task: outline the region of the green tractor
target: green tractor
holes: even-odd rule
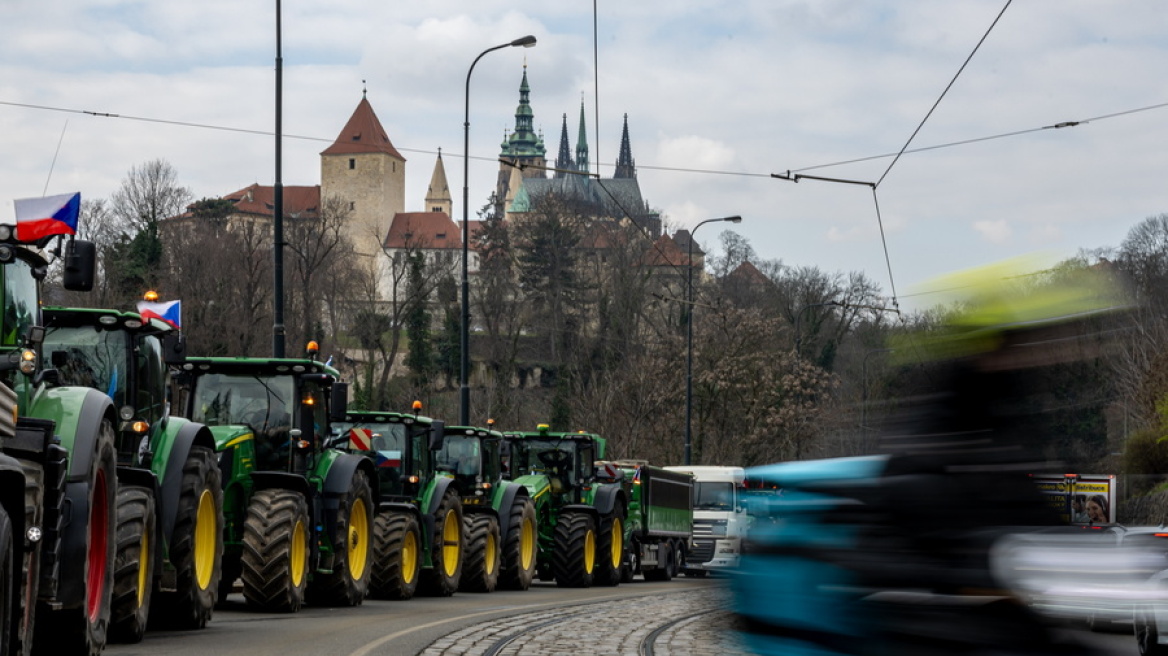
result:
[[[117,567],[115,571],[110,640],[138,643],[149,621],[173,628],[203,628],[211,617],[216,600],[222,553],[222,490],[212,434],[204,425],[168,415],[169,373],[164,354],[182,346],[176,328],[158,319],[144,319],[137,313],[113,310],[45,308],[43,314],[46,330],[42,360],[54,371],[60,384],[95,388],[109,395],[119,412],[114,444],[117,461]]]
[[[223,482],[225,551],[219,597],[225,598],[237,578],[242,578],[243,596],[251,607],[272,612],[296,612],[306,603],[335,606],[358,606],[367,595],[372,567],[371,541],[376,492],[371,485],[377,475],[370,458],[326,447],[331,421],[344,417],[347,389],[335,369],[314,359],[316,343],[310,343],[308,358],[186,358],[177,376],[186,417],[209,426],[215,440]]]
[[[540,529],[537,570],[541,580],[554,579],[559,587],[616,586],[622,581],[629,556],[625,536],[625,527],[629,495],[621,474],[609,481],[597,476],[596,460],[604,458],[605,440],[594,434],[550,432],[547,425],[541,424],[535,433],[505,433],[506,453],[511,480],[526,487],[535,504]]]
[[[0,520],[0,558],[3,589],[13,591],[0,607],[0,648],[10,653],[28,653],[35,640],[37,650],[48,653],[98,654],[105,647],[109,629],[116,546],[115,506],[118,490],[115,450],[116,409],[108,396],[94,389],[59,384],[58,372],[44,367],[39,356],[45,333],[41,311],[40,290],[49,266],[42,253],[53,237],[22,241],[11,226],[0,226],[0,303],[0,435],[7,437],[3,449],[17,457],[0,459],[0,500],[9,521],[7,541]],[[64,258],[64,287],[84,292],[92,288],[96,249],[90,241],[68,240]],[[13,467],[16,460],[27,462],[28,467]]]
[[[535,574],[538,533],[535,505],[525,486],[505,480],[502,464],[502,433],[490,429],[446,426],[442,448],[435,453],[437,469],[451,476],[462,498],[467,547],[460,590],[490,592],[499,587],[516,590],[527,590]]]
[[[435,452],[441,448],[444,438],[444,422],[423,416],[388,412],[354,411],[347,413],[343,422],[334,423],[334,445],[370,456],[376,464],[378,486],[381,498],[374,524],[374,551],[371,593],[376,599],[407,600],[417,592],[435,596],[449,596],[459,589],[463,571],[466,538],[461,497],[452,477],[437,471]],[[420,411],[420,403],[415,402],[415,411]]]

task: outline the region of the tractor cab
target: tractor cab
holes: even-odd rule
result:
[[[212,428],[221,449],[249,439],[254,442],[255,471],[282,471],[301,474],[311,469],[329,433],[330,417],[344,412],[347,385],[338,381],[338,372],[327,365],[311,360],[244,358],[190,358],[183,363],[179,379],[185,395],[187,417]]]
[[[434,469],[434,450],[441,441],[444,422],[422,416],[390,412],[352,411],[346,413],[342,420],[333,423],[331,443],[334,447],[363,453],[373,459],[377,472],[378,486],[383,500],[406,501],[416,499]]]
[[[536,433],[510,433],[505,436],[508,444],[508,461],[512,478],[530,475],[542,475],[547,477],[552,495],[563,498],[566,503],[581,503],[595,477],[595,461],[604,456],[604,440],[595,435],[587,433],[551,433],[547,425],[541,424]]]
[[[448,426],[445,430],[445,434],[441,448],[435,452],[435,466],[438,471],[445,472],[453,477],[466,502],[472,497],[482,498],[490,495],[490,488],[502,477],[500,448],[503,435],[496,431],[481,428]]]

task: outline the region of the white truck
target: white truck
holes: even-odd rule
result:
[[[737,568],[742,542],[751,520],[742,503],[742,494],[745,489],[746,472],[742,467],[720,466],[670,466],[665,469],[692,474],[693,478],[693,528],[690,547],[687,554],[683,572],[688,576],[705,576],[707,572]]]

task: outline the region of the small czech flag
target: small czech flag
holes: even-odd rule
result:
[[[137,309],[143,320],[155,319],[159,319],[171,325],[176,328],[181,328],[181,301],[176,300],[172,301],[162,302],[139,301],[137,304]]]
[[[24,242],[34,242],[53,235],[75,235],[77,229],[80,206],[80,191],[75,193],[35,198],[15,200],[16,228],[17,239]]]
[[[377,468],[396,468],[401,467],[401,450],[396,450],[386,451],[380,450],[375,453],[375,463]]]
[[[372,432],[370,429],[352,428],[349,434],[349,445],[350,449],[358,451],[369,451],[373,448],[371,447],[372,437]]]

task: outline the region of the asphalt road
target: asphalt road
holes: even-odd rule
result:
[[[546,611],[550,608],[707,588],[713,595],[721,584],[717,581],[680,578],[667,582],[646,582],[639,580],[613,588],[561,589],[551,583],[535,582],[528,591],[501,591],[489,594],[460,593],[448,598],[417,597],[404,603],[370,600],[355,608],[320,608],[307,606],[297,614],[274,614],[249,611],[239,593],[232,594],[224,606],[216,610],[212,621],[204,630],[187,632],[152,631],[137,645],[109,645],[104,653],[114,656],[148,655],[187,656],[291,656],[295,655],[336,656],[410,655],[419,653],[433,642],[464,628],[498,618]]]

